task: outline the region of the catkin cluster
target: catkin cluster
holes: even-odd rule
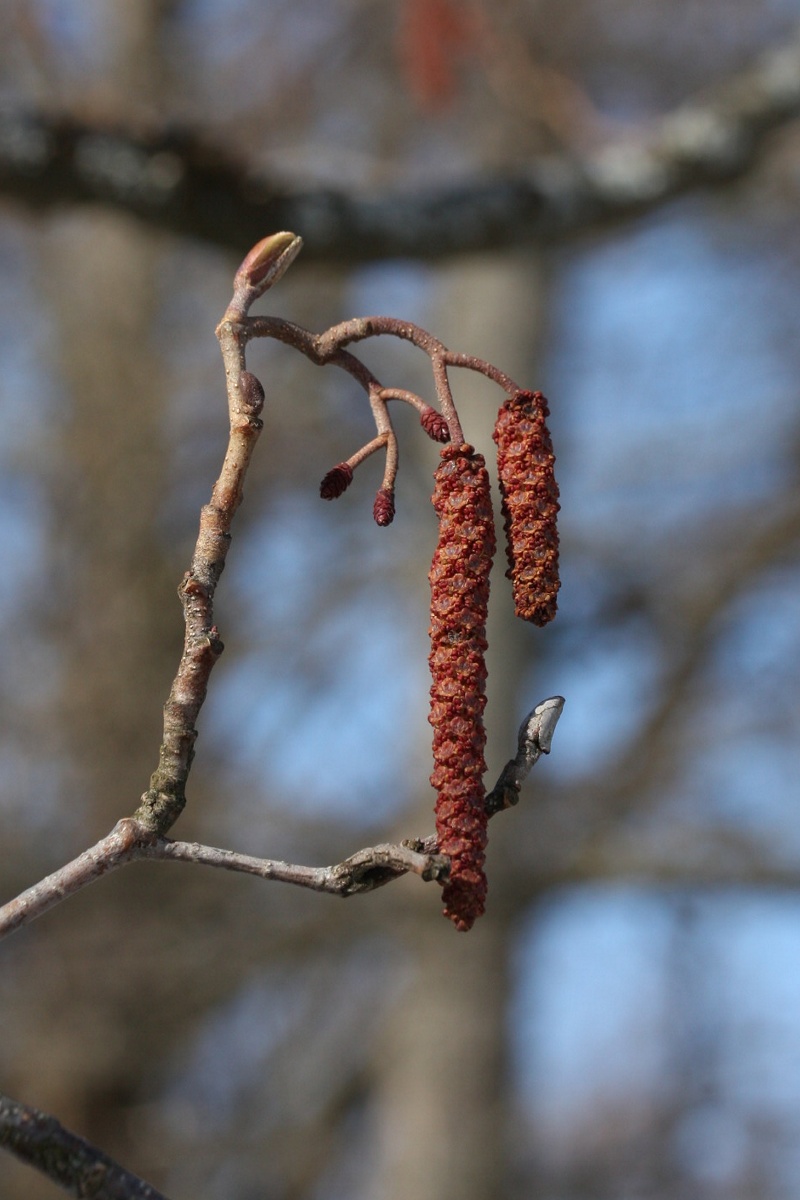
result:
[[[493,436],[498,448],[498,467],[509,567],[506,574],[512,581],[516,615],[539,626],[546,624],[555,617],[559,587],[557,515],[559,510],[558,489],[554,475],[555,458],[546,421],[550,411],[542,392],[520,391],[507,399],[499,412]]]
[[[436,825],[439,850],[451,858],[450,876],[443,893],[444,911],[460,931],[467,931],[484,909],[486,882],[483,866],[487,835],[487,819],[483,778],[485,772],[483,712],[486,704],[485,631],[489,589],[489,574],[495,547],[495,533],[488,476],[483,457],[467,444],[442,448],[432,501],[439,518],[439,538],[429,576],[431,585],[430,665],[432,678],[430,722],[434,729],[432,786],[437,790]]]

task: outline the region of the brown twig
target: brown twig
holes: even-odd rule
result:
[[[145,838],[153,838],[140,823],[131,818],[122,818],[109,834],[77,857],[36,883],[0,908],[0,938],[27,924],[43,914],[65,899],[107,874],[140,857],[140,847]]]
[[[147,825],[133,818],[122,818],[112,831],[95,845],[0,908],[0,938],[22,927],[102,876],[132,862],[148,860],[179,861],[250,874],[269,880],[343,897],[364,894],[411,872],[425,881],[446,879],[449,866],[449,858],[438,853],[437,835],[363,848],[333,866],[314,867],[255,857],[197,843],[182,842],[155,835]],[[562,697],[552,697],[538,704],[525,720],[519,730],[517,755],[505,766],[486,803],[489,818],[516,802],[522,781],[542,753],[549,753],[552,735],[564,705]]]
[[[240,322],[240,335],[245,343],[253,338],[271,338],[292,346],[318,365],[336,364],[346,370],[357,379],[368,392],[375,413],[375,401],[389,395],[406,400],[416,406],[420,399],[398,389],[381,388],[374,376],[345,346],[377,336],[392,336],[411,343],[430,358],[437,395],[442,415],[448,426],[450,441],[457,446],[465,440],[452,395],[447,372],[448,366],[468,369],[484,375],[511,395],[523,390],[511,377],[481,358],[453,351],[422,327],[399,318],[380,316],[354,318],[340,323],[317,335],[291,322],[272,316],[254,316]],[[376,412],[376,423],[379,433],[388,427],[391,431],[391,445],[396,445],[394,432],[387,412],[381,423]]]
[[[361,849],[338,864],[320,867],[312,867],[275,860],[262,859],[200,844],[160,839],[153,844],[142,846],[141,858],[185,862],[255,875],[262,879],[293,884],[300,887],[345,898],[370,892],[407,873],[415,874],[425,882],[446,879],[449,869],[449,859],[432,848],[419,850],[420,841],[410,841],[398,844],[381,844]]]
[[[0,1094],[0,1145],[25,1163],[37,1169],[72,1196],[97,1200],[166,1200],[165,1196],[140,1178],[125,1169],[89,1142],[66,1129],[52,1116]]]
[[[182,657],[164,709],[164,726],[158,766],[133,818],[146,830],[163,835],[174,823],[185,805],[185,787],[193,758],[196,735],[195,722],[204,701],[210,672],[224,649],[213,619],[213,598],[230,545],[232,520],[242,500],[244,480],[262,424],[260,416],[264,401],[263,386],[245,367],[245,344],[238,322],[251,303],[281,277],[301,248],[302,240],[289,233],[278,233],[259,242],[246,257],[235,276],[233,298],[217,330],[225,369],[230,425],[229,441],[219,478],[213,488],[210,502],[201,509],[200,529],[191,563],[178,590],[184,611],[185,635]]]

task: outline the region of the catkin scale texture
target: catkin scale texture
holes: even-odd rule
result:
[[[486,704],[485,631],[489,589],[489,574],[495,547],[495,533],[488,476],[483,458],[467,444],[444,447],[435,476],[433,503],[439,519],[439,538],[429,576],[431,585],[430,666],[432,676],[430,722],[433,727],[434,770],[429,778],[437,791],[436,826],[439,850],[451,858],[450,876],[443,890],[444,911],[460,931],[468,930],[485,908],[486,880],[483,868],[487,834],[487,819],[483,778],[485,772],[483,712]]]
[[[515,610],[518,616],[541,627],[555,617],[559,587],[557,515],[559,493],[554,474],[555,457],[546,421],[550,411],[542,392],[520,391],[508,398],[500,409],[493,436],[498,448],[498,468],[509,568],[506,574],[512,581]]]
[[[327,472],[320,484],[320,496],[326,500],[331,500],[339,497],[351,484],[353,477],[353,468],[346,462],[341,462]]]

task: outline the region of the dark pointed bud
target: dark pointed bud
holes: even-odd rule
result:
[[[251,249],[242,262],[235,275],[234,286],[245,286],[255,291],[254,299],[259,296],[282,277],[297,255],[302,247],[302,239],[290,232],[280,232],[264,238]]]
[[[426,406],[420,413],[420,422],[427,435],[436,442],[445,443],[450,440],[449,430],[446,422],[444,418],[430,406]]]
[[[349,486],[353,478],[353,468],[346,462],[341,462],[329,471],[324,477],[320,485],[320,497],[326,500],[332,500],[339,497]]]
[[[253,374],[247,371],[242,371],[239,380],[239,389],[243,404],[249,415],[257,416],[262,410],[265,398],[264,388],[259,379]]]
[[[373,515],[374,519],[379,526],[385,527],[392,523],[395,513],[394,493],[392,489],[384,488],[380,488],[376,495],[373,510]]]

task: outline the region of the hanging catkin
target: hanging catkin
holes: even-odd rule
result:
[[[491,563],[496,544],[488,476],[483,457],[467,444],[443,447],[435,478],[433,503],[439,518],[439,538],[429,575],[431,586],[430,666],[432,675],[430,723],[433,727],[434,770],[430,778],[437,792],[436,825],[439,851],[451,858],[450,876],[443,893],[444,911],[460,931],[468,930],[484,910],[486,880],[483,869],[487,830],[483,776],[485,772],[483,712],[486,704],[485,632]]]
[[[542,392],[520,391],[508,398],[500,409],[493,436],[498,448],[498,468],[509,565],[507,575],[512,581],[516,615],[539,626],[545,625],[555,617],[559,589],[557,516],[559,491],[554,476],[555,457],[546,421],[550,411]]]

